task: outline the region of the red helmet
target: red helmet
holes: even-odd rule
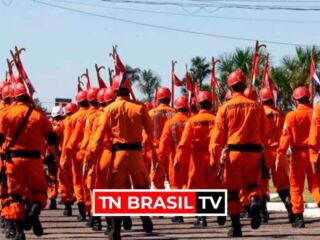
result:
[[[2,99],[6,99],[12,97],[12,92],[11,87],[8,83],[8,85],[5,85],[2,90]]]
[[[24,84],[22,83],[16,83],[14,87],[14,97],[20,97],[18,96],[28,95],[27,89],[26,88]]]
[[[65,113],[68,114],[76,112],[78,109],[77,105],[76,104],[71,102],[72,103],[68,103],[65,107]]]
[[[200,103],[204,101],[207,101],[212,102],[212,98],[211,94],[207,91],[200,91],[197,96],[197,102]]]
[[[5,81],[1,82],[0,83],[0,94],[2,94],[2,91],[5,86],[9,85],[9,83]]]
[[[165,98],[170,99],[171,99],[171,90],[170,92],[169,88],[165,87],[160,87],[157,92],[157,100],[160,100]]]
[[[99,90],[99,88],[93,87],[91,87],[87,92],[87,100],[90,101],[88,102],[93,101],[97,99],[97,94]]]
[[[126,88],[124,89],[130,90],[131,88],[131,84],[129,79],[126,74],[121,73],[117,75],[113,78],[112,83],[112,88],[114,91],[118,90],[121,83],[123,81],[121,88]],[[124,78],[126,79],[123,79]]]
[[[104,93],[105,95],[106,88],[103,88],[99,90],[97,94],[97,102],[100,104],[105,102],[104,97]]]
[[[246,84],[246,79],[245,74],[241,71],[243,70],[239,69],[235,71],[230,74],[229,75],[227,79],[227,85],[230,87],[238,83],[241,83]]]
[[[188,98],[185,96],[181,96],[177,98],[174,102],[175,108],[177,109],[184,108],[188,108]]]
[[[76,100],[78,103],[83,101],[87,100],[87,91],[85,90],[81,90],[83,91],[79,91],[76,96]]]
[[[228,89],[225,96],[225,100],[228,101],[232,99],[232,91],[229,89]]]
[[[310,97],[310,93],[308,89],[309,88],[307,88],[303,86],[299,86],[301,87],[296,87],[298,88],[294,89],[293,94],[293,98],[296,100],[298,100],[304,97]]]
[[[115,97],[115,93],[114,89],[110,87],[111,88],[107,88],[104,94],[104,101],[107,102],[113,101]]]
[[[261,89],[259,94],[261,101],[265,101],[273,99],[273,94],[270,90],[269,88],[264,88],[262,89]]]
[[[247,87],[244,92],[244,95],[248,98],[252,100],[256,100],[258,96],[256,91],[253,87],[249,88],[251,87]]]
[[[144,105],[146,106],[147,110],[151,110],[153,107],[153,103],[149,102],[145,102]]]

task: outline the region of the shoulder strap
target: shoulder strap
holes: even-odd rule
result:
[[[9,150],[15,142],[28,120],[33,110],[33,107],[30,105],[27,112],[26,113],[21,123],[14,134],[12,138],[12,139],[7,146],[6,150]]]

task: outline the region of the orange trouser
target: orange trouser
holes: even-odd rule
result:
[[[72,185],[73,179],[73,174],[71,168],[71,159],[67,159],[65,160],[69,162],[65,162],[65,164],[59,168],[58,169],[57,175],[59,183],[59,188],[61,196],[61,199],[64,204],[70,202],[74,200],[73,189],[73,183]]]
[[[45,177],[43,164],[41,159],[20,158],[13,158],[12,160],[6,162],[6,167],[8,187],[8,193],[10,197],[11,202],[9,208],[9,214],[8,219],[19,220],[24,218],[24,207],[23,198],[26,194],[26,188],[28,192],[31,204],[35,202],[39,203],[43,209],[46,205],[47,196],[46,198],[47,190],[47,186]]]
[[[96,163],[96,171],[95,175],[96,175],[94,186],[94,188],[99,189],[103,189],[107,188],[107,177],[110,167],[110,163],[112,155],[112,153],[110,150],[104,149],[100,157]]]
[[[84,202],[85,202],[85,195],[83,177],[83,159],[80,159],[75,156],[72,159],[72,168],[73,182],[73,186],[75,195],[77,202],[77,203]]]
[[[200,189],[217,188],[218,184],[216,179],[217,173],[217,169],[212,170],[210,167],[210,153],[206,150],[193,150],[191,156],[189,168],[188,179],[187,188],[190,189]]]
[[[170,157],[169,166],[169,178],[170,188],[173,189],[180,189],[184,188],[187,184],[188,178],[188,167],[189,161],[183,161],[183,163],[181,163],[181,168],[176,170],[174,167],[174,158],[172,157]]]
[[[228,210],[230,215],[237,215],[241,213],[242,209],[240,201],[239,193],[241,189],[245,188],[248,194],[248,200],[252,197],[256,197],[260,199],[261,194],[259,185],[260,183],[261,173],[260,175],[261,168],[260,161],[261,155],[260,153],[244,152],[230,151],[226,163],[225,179],[228,192]]]
[[[148,189],[150,186],[150,179],[144,161],[143,157],[142,152],[134,150],[128,150],[124,151],[117,151],[112,154],[111,162],[111,172],[110,179],[107,180],[111,189],[127,189],[130,184],[128,176],[130,176],[134,188],[139,189]]]
[[[49,183],[48,188],[48,197],[50,200],[55,199],[57,198],[58,192],[58,183],[56,182],[51,182],[53,183]]]
[[[290,163],[289,167],[290,167],[289,173],[290,191],[292,207],[293,214],[300,214],[304,212],[304,202],[303,198],[304,186],[306,175],[308,181],[309,191],[311,192],[315,202],[320,206],[320,202],[319,183],[318,177],[313,173],[310,162],[308,150],[303,150],[299,151],[293,151],[292,154]]]
[[[152,160],[152,150],[144,150],[143,153],[144,160],[148,173],[151,174]]]
[[[278,171],[275,171],[276,153],[276,148],[266,148],[264,152],[264,156],[265,164],[266,168],[271,171],[272,180],[276,191],[279,192],[282,190],[289,189],[289,184],[288,165],[288,161],[286,158],[279,161]],[[269,179],[262,179],[261,182],[261,188],[262,194],[269,195]]]
[[[247,188],[242,188],[240,191],[240,201],[242,206],[246,206],[250,205],[250,203],[248,197],[248,193],[246,189]]]

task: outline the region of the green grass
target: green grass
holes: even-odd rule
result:
[[[305,181],[305,189],[303,194],[304,200],[304,201],[308,203],[313,202],[314,202],[313,198],[311,194],[308,189],[308,187],[307,178]],[[272,180],[270,179],[269,183],[270,193],[275,193],[275,191]],[[272,198],[271,202],[279,202],[282,200],[278,197],[273,199]]]

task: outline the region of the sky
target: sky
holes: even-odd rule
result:
[[[178,75],[182,77],[185,71],[185,64],[189,64],[191,58],[195,56],[205,57],[210,60],[212,56],[218,57],[233,50],[237,47],[254,46],[255,41],[241,41],[153,28],[69,11],[48,6],[29,0],[0,0],[0,79],[4,79],[6,68],[6,58],[10,56],[9,50],[15,46],[24,47],[28,50],[22,54],[22,59],[28,74],[37,91],[36,95],[47,107],[51,108],[55,97],[74,98],[76,93],[77,77],[88,68],[94,85],[97,85],[94,68],[94,63],[112,68],[113,62],[109,54],[114,44],[118,46],[119,55],[125,64],[143,69],[151,69],[162,78],[162,85],[170,86],[171,59],[177,60],[176,71]],[[159,5],[154,6],[130,3],[113,3],[109,1],[93,0],[89,1],[77,0],[65,0],[74,4],[59,0],[42,0],[40,1],[111,17],[180,29],[245,38],[269,41],[290,42],[304,44],[320,44],[319,23],[299,23],[299,21],[320,21],[318,11],[261,10],[206,7],[208,8],[174,6],[170,5],[163,6]],[[296,47],[289,45],[267,44],[267,49],[271,54],[271,65],[278,65],[284,55],[293,55]],[[291,20],[296,22],[269,22],[245,21],[230,19],[213,18],[211,16]],[[182,15],[171,15],[124,10],[118,8],[124,8],[154,11],[170,12]],[[298,3],[290,2],[285,5],[314,6],[320,7],[320,3]],[[275,1],[264,1],[273,7],[282,4]],[[108,80],[108,72],[102,72],[104,79]],[[85,5],[87,3],[105,7],[96,7]],[[174,2],[193,2],[175,0]],[[142,96],[137,92],[138,97]]]

